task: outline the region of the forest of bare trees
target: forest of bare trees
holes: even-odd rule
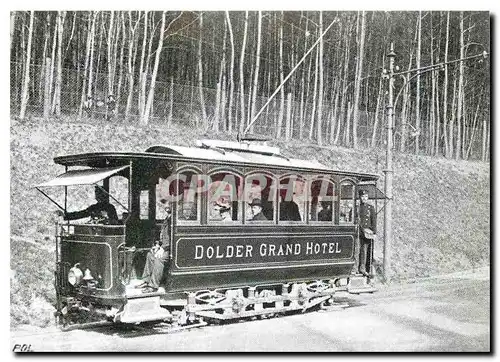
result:
[[[292,139],[357,148],[384,146],[388,81],[383,70],[387,68],[390,43],[394,44],[396,69],[403,71],[481,54],[490,50],[490,14],[486,12],[417,11],[413,12],[257,11],[170,11],[166,12],[144,11],[11,11],[10,51],[11,69],[11,115],[20,119],[33,118],[41,122],[101,117],[110,122],[137,123],[191,124],[218,132],[240,132],[249,127],[251,132],[273,138]],[[395,80],[395,147],[402,152],[489,161],[490,145],[490,63],[486,56],[454,63],[434,71],[399,75]],[[264,110],[260,111],[273,93],[277,94]],[[110,95],[116,100],[111,107],[108,101]],[[249,125],[259,111],[259,119]],[[89,110],[89,98],[94,102]]]

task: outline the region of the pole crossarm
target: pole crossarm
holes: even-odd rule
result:
[[[440,68],[447,65],[464,61],[481,57],[485,58],[489,55],[488,54],[485,50],[485,52],[471,56],[467,57],[439,63],[432,65],[427,66],[418,68],[414,68],[409,70],[398,72],[393,73],[393,76],[401,75],[410,73],[417,72],[420,74]]]

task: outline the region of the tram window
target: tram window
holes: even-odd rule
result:
[[[148,219],[149,215],[149,191],[147,190],[142,190],[140,194],[140,219],[144,220]]]
[[[128,207],[128,179],[122,176],[114,176],[109,178],[109,192],[112,197],[109,198],[110,203],[114,205],[116,209],[118,217],[122,222],[127,218],[128,214],[126,207]]]
[[[274,220],[274,215],[276,183],[275,178],[265,174],[253,174],[245,178],[245,199],[246,204],[245,215],[246,220],[253,222],[259,221],[262,222]]]
[[[345,181],[341,183],[340,198],[340,216],[339,223],[344,224],[353,224],[354,208],[354,186],[351,182]]]
[[[302,221],[306,219],[304,217],[305,213],[305,181],[299,176],[287,176],[280,180],[279,197],[279,221]]]
[[[241,193],[242,181],[242,177],[229,173],[218,173],[210,176],[210,184],[208,188],[208,208],[207,212],[208,218],[208,222],[212,222],[216,223],[221,222],[236,222],[242,220],[242,210],[238,197]]]
[[[167,186],[168,188],[168,180],[160,178],[158,183],[156,186],[156,219],[162,221],[167,218],[167,210],[166,212],[167,206],[171,208],[169,195],[164,191],[168,191]]]
[[[177,219],[180,223],[189,222],[199,222],[201,218],[200,197],[199,190],[201,190],[204,182],[202,178],[198,177],[198,175],[193,173],[184,173],[179,175],[178,179],[174,182],[174,190],[170,191],[177,203]]]
[[[317,179],[311,182],[310,195],[310,212],[309,216],[311,221],[326,222],[333,222],[335,213],[335,185],[332,181],[322,177],[321,179]]]

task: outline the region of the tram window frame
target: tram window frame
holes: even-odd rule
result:
[[[244,202],[244,215],[243,213],[244,220],[244,224],[250,225],[263,224],[267,225],[272,224],[276,224],[277,214],[277,191],[278,177],[275,175],[268,172],[252,172],[244,175],[244,184],[243,188]],[[255,192],[250,189],[255,187],[248,183],[249,179],[254,180],[261,176],[262,176],[271,181],[271,185],[269,185],[267,180],[265,189],[267,194],[267,201],[263,203],[264,199],[262,196],[262,188],[260,191],[260,200],[264,205],[269,202],[272,203],[272,219],[262,220],[253,220],[248,217],[252,214],[251,208],[249,204],[255,199],[259,198],[259,197],[250,197],[250,192]],[[264,213],[265,208],[263,206],[261,213]]]
[[[339,184],[339,225],[351,225],[355,224],[356,202],[356,197],[355,193],[356,189],[356,184],[353,180],[349,179],[342,179]],[[343,221],[342,216],[343,201],[351,202],[351,210],[350,221]],[[347,199],[343,199],[343,186],[348,186],[352,187],[352,197]]]
[[[307,197],[308,183],[305,177],[301,175],[293,174],[287,174],[279,177],[278,181],[279,189],[276,196],[277,196],[277,218],[278,224],[305,224],[307,219]],[[284,202],[291,202],[295,203],[297,207],[299,212],[300,220],[293,220],[281,219],[282,215],[282,207]],[[301,195],[297,192],[295,184],[296,181],[303,183],[302,188],[302,193]],[[291,200],[290,201],[289,188],[290,180],[294,180],[293,181]],[[282,188],[282,182],[288,180],[289,180],[288,186],[286,188]],[[304,212],[300,213],[301,209]],[[281,198],[284,197],[284,200]]]
[[[207,189],[206,205],[207,221],[207,225],[224,225],[228,226],[235,225],[241,225],[243,222],[243,207],[240,196],[242,193],[244,186],[244,177],[241,175],[229,170],[218,170],[209,175],[209,183]],[[233,210],[236,205],[236,218],[229,221],[214,219],[212,217],[212,213],[215,203],[221,199],[224,199],[229,198],[229,203],[231,206],[231,217],[234,218]],[[212,184],[216,182],[225,182],[229,185],[236,188],[236,190],[232,189],[230,192],[231,196],[224,193],[216,200],[212,199]],[[235,185],[233,185],[225,179],[229,176],[235,180]],[[215,175],[226,175],[220,180],[214,180]]]
[[[185,192],[183,191],[191,188],[189,187],[186,188],[183,180],[179,175],[189,175],[189,185],[192,185],[192,177],[195,176],[198,178],[202,174],[193,170],[184,170],[177,172],[173,190],[176,208],[176,224],[181,225],[200,225],[202,221],[202,217],[201,213],[203,200],[202,195],[199,191],[197,186],[194,192],[195,198],[194,202],[196,210],[195,214],[197,219],[188,219],[184,218],[184,206],[184,198]],[[183,190],[182,194],[183,198],[179,198],[179,185],[182,181]]]
[[[337,211],[339,208],[339,200],[337,190],[337,182],[332,179],[328,176],[321,176],[310,179],[309,183],[308,192],[309,192],[308,199],[308,222],[311,224],[325,225],[328,224],[336,224],[336,220],[335,216]],[[318,220],[318,215],[320,211],[318,211],[318,205],[323,201],[328,201],[326,198],[331,197],[332,216],[330,220]],[[331,188],[332,195],[327,194],[324,200],[319,198],[320,195],[314,195],[313,189],[315,182],[327,182],[329,185],[327,189],[327,193]],[[312,218],[313,209],[315,214],[315,219]],[[316,205],[315,209],[312,205]],[[320,189],[321,190],[323,186],[321,186]]]

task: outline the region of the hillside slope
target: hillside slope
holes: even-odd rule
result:
[[[33,318],[27,307],[37,302],[41,309],[40,301],[53,302],[53,291],[50,283],[53,269],[53,212],[56,208],[32,187],[64,171],[53,163],[53,156],[96,151],[142,151],[154,144],[194,145],[196,139],[203,138],[232,139],[236,137],[220,134],[202,134],[198,129],[176,126],[159,126],[137,127],[130,125],[86,123],[47,123],[37,120],[30,122],[11,121],[11,236],[11,295],[15,294],[11,315],[12,323],[32,323]],[[489,164],[401,154],[396,154],[394,158],[394,185],[392,271],[394,278],[404,280],[488,265],[490,256],[490,173]],[[384,152],[376,150],[355,150],[343,148],[328,148],[292,142],[270,142],[282,148],[282,153],[296,158],[315,159],[333,168],[381,174],[379,188],[383,190]],[[379,265],[382,258],[382,240],[375,247],[375,257]],[[44,288],[38,285],[33,275],[39,276],[44,282]],[[379,215],[379,231],[383,228],[382,211]],[[33,286],[29,292],[20,285]],[[25,239],[35,241],[29,243]]]

